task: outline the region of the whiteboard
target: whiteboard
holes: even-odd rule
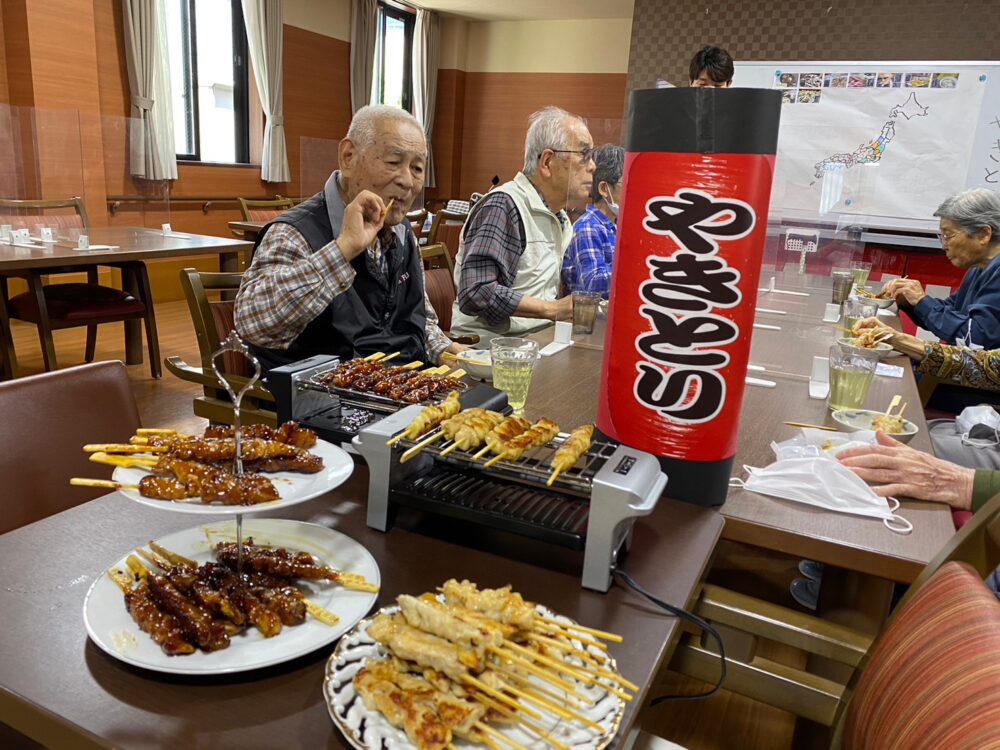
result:
[[[871,228],[934,232],[938,224],[931,214],[946,196],[970,186],[1000,190],[1000,63],[983,61],[873,62],[832,61],[820,62],[745,61],[736,64],[733,86],[782,89],[783,101],[771,211],[774,218],[815,219]]]

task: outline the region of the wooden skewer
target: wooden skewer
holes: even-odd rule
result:
[[[454,451],[459,449],[458,443],[456,442],[441,451],[440,456],[444,457]]]
[[[535,628],[551,635],[579,641],[582,644],[590,648],[595,648],[607,652],[608,646],[602,642],[597,640],[588,638],[582,635],[574,633],[570,634],[547,623],[541,622],[536,622]],[[536,621],[540,618],[536,617]]]
[[[177,434],[176,430],[164,428],[138,428],[135,433],[140,436],[157,435],[173,435]]]
[[[97,452],[90,455],[89,460],[93,462],[103,464],[128,468],[136,467],[147,468],[151,467],[158,463],[159,459],[140,456],[112,455],[102,452]]]
[[[562,678],[557,675],[542,670],[532,662],[516,654],[491,646],[487,648],[502,659],[507,660],[545,681],[558,687],[569,693],[576,695],[573,684]]]
[[[69,479],[72,486],[95,487],[100,488],[138,490],[138,485],[134,485],[124,484],[110,480],[83,478],[74,478]]]
[[[597,658],[592,654],[584,650],[576,648],[570,644],[557,640],[553,637],[535,634],[528,634],[527,639],[544,647],[571,654],[576,657],[589,662],[595,665],[599,665]]]
[[[400,458],[400,463],[405,463],[414,457],[425,448],[438,440],[444,437],[444,433],[440,431],[424,439],[405,451]]]
[[[170,449],[164,446],[148,446],[124,444],[90,444],[83,446],[83,451],[88,452],[123,453],[127,454],[142,453],[161,453],[166,452]]]
[[[632,683],[619,674],[604,668],[597,661],[593,655],[567,644],[552,640],[529,635],[528,639],[539,644],[544,647],[571,654],[590,665],[573,665],[576,669],[615,681],[634,692],[639,691],[639,686]]]
[[[559,750],[569,750],[569,747],[551,737],[549,733],[535,725],[523,716],[519,716],[515,711],[485,695],[477,694],[476,700],[491,709],[500,713],[518,723],[525,729],[548,742]]]
[[[506,642],[506,648],[511,649],[538,663],[562,673],[570,676],[579,681],[589,684],[594,684],[595,680],[589,677],[583,673],[576,667],[515,644],[512,642]]]
[[[553,472],[549,478],[546,483],[547,486],[551,487],[554,482],[558,476],[562,472],[562,468],[556,468]]]
[[[533,718],[538,719],[542,718],[538,713],[533,710],[521,705],[508,696],[470,675],[463,675],[461,679],[466,683],[489,695],[497,700],[510,706],[516,710],[520,711]]]
[[[504,452],[498,454],[489,460],[484,464],[484,468],[488,468],[495,464],[507,456],[509,452],[505,450]]]
[[[516,750],[529,750],[525,746],[508,737],[500,732],[490,727],[483,722],[479,721],[473,726],[482,733],[487,734],[491,737],[498,739]]]
[[[363,358],[363,361],[369,362],[378,360],[386,356],[383,352],[377,352]]]
[[[418,369],[423,366],[423,361],[416,360],[400,366],[396,369],[403,370],[409,370]]]
[[[175,565],[184,565],[190,567],[198,567],[197,562],[165,548],[153,541],[149,541],[148,545],[152,550],[166,559]]]
[[[458,369],[447,375],[447,377],[455,379],[459,379],[468,373],[463,369]]]
[[[502,750],[501,746],[493,741],[486,735],[480,732],[478,735],[470,734],[470,738],[474,739],[484,745],[490,750]]]
[[[527,675],[512,671],[513,667],[505,667],[494,663],[491,668],[502,674],[505,678],[513,680],[519,685],[530,688],[536,692],[557,701],[563,701],[575,707],[580,707],[584,702],[592,706],[595,701],[583,700],[575,694],[564,690],[560,693],[531,681]],[[509,659],[510,655],[506,655],[504,659]]]
[[[783,423],[788,426],[810,428],[828,431],[838,431],[838,428],[821,425],[791,421],[787,421]]]
[[[896,393],[893,397],[888,407],[884,413],[886,417],[890,416],[891,412],[898,406],[901,400],[901,395]]]
[[[390,198],[390,200],[385,204],[381,217],[383,220],[391,209],[394,203],[394,198]]]
[[[484,456],[490,450],[490,446],[486,445],[476,453],[472,456],[473,460],[478,460]]]
[[[378,361],[383,364],[400,355],[402,353],[398,351],[393,353],[386,355]]]
[[[623,642],[622,636],[612,633],[588,627],[573,623],[568,623],[548,617],[536,614],[535,619],[554,625],[565,630],[570,630],[584,632],[602,639],[617,643]]]
[[[903,413],[905,409],[908,404],[908,402],[904,402],[899,410],[899,411],[896,416],[901,418]]]
[[[524,700],[546,709],[558,716],[565,719],[579,722],[597,731],[602,731],[602,727],[598,724],[588,719],[582,715],[560,706],[554,702],[541,696],[534,694],[529,691],[523,691],[508,684],[504,687],[507,692],[519,697]]]

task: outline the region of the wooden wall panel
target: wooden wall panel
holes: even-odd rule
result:
[[[523,166],[524,142],[528,116],[533,112],[547,105],[558,106],[587,119],[596,144],[620,141],[626,86],[626,74],[483,73],[467,73],[466,78],[461,167],[460,194],[466,197],[474,191],[486,191],[494,174],[503,181],[507,181]]]
[[[462,152],[464,132],[466,72],[455,69],[440,69],[438,75],[434,129],[432,136],[432,147],[437,187],[426,189],[426,199],[430,201],[461,197],[460,189]]]
[[[3,15],[2,9],[0,9],[0,103],[5,103],[9,102],[9,94],[7,80],[7,72],[6,49]]]

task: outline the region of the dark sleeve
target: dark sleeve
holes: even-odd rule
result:
[[[932,332],[949,344],[953,344],[958,337],[964,337],[971,332],[972,343],[989,348],[1000,346],[1000,275],[995,271],[980,289],[974,301],[963,311],[956,310],[954,294],[944,301],[926,296],[914,307],[912,317],[918,325]]]
[[[512,316],[523,295],[511,288],[517,275],[518,266],[526,245],[524,226],[513,199],[504,193],[494,192],[483,198],[483,204],[474,210],[465,234],[462,268],[457,291],[458,308],[467,315],[480,317],[490,325],[499,325]]]

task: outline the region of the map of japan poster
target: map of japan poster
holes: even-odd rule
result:
[[[782,90],[783,99],[776,168],[771,204],[773,209],[928,220],[945,196],[965,188],[986,81],[985,72],[967,69],[923,71],[831,70],[798,68],[774,71],[771,87]]]

